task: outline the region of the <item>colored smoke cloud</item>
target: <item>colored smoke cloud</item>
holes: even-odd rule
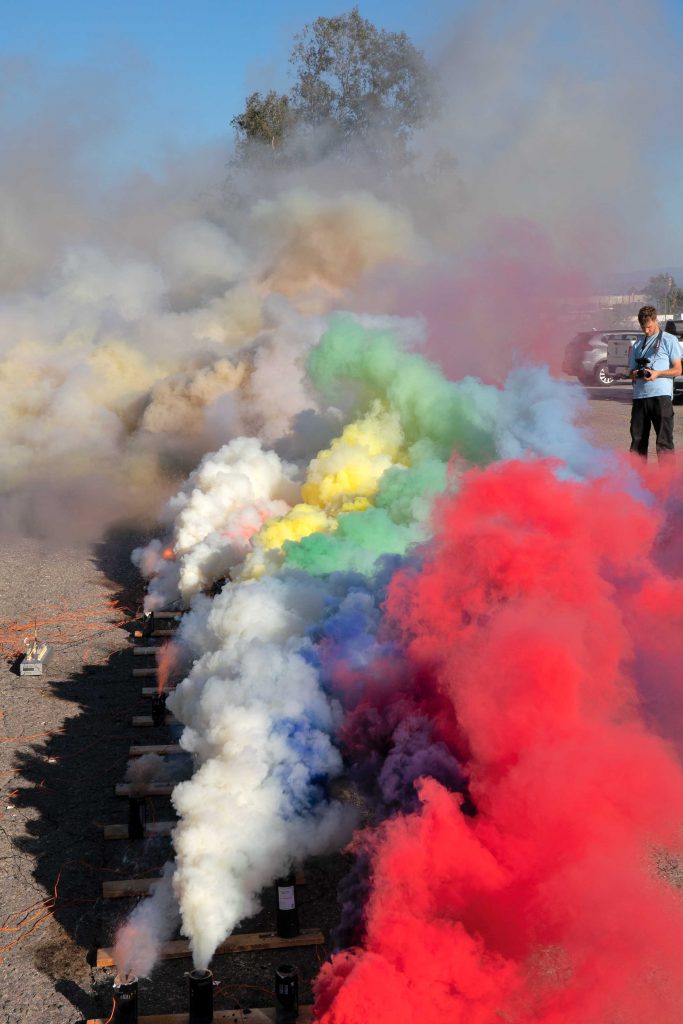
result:
[[[667,608],[681,603],[681,583],[663,577],[647,555],[659,527],[659,516],[606,481],[582,484],[556,478],[545,464],[510,462],[467,475],[457,497],[442,499],[437,512],[437,531],[422,568],[399,572],[391,584],[386,607],[416,672],[433,674],[435,684],[452,704],[467,755],[464,764],[478,815],[464,817],[460,799],[431,778],[420,784],[421,812],[391,819],[378,829],[372,841],[373,888],[366,909],[366,936],[363,948],[337,955],[323,970],[318,984],[317,1019],[325,1022],[410,1021],[418,1014],[484,1022],[507,1016],[532,1022],[677,1021],[683,1005],[683,980],[677,950],[683,912],[677,892],[657,868],[658,851],[678,856],[683,818],[683,774],[673,748],[641,720],[638,689],[630,673],[632,649],[649,614],[652,588]],[[670,667],[680,658],[680,641],[669,633]],[[604,523],[609,523],[610,544],[604,545]]]
[[[140,72],[117,58],[61,74],[58,89],[50,70],[22,60],[0,72],[0,87],[20,89],[31,116],[25,123],[0,110],[0,146],[5,157],[0,175],[0,382],[0,526],[42,533],[87,534],[127,510],[148,518],[203,455],[245,433],[272,443],[290,432],[296,416],[313,405],[303,383],[305,355],[321,334],[320,318],[335,309],[423,318],[429,355],[457,379],[471,373],[498,384],[523,358],[558,365],[557,356],[575,326],[565,314],[637,250],[639,267],[658,262],[664,232],[656,208],[643,223],[632,215],[644,196],[658,193],[657,169],[641,151],[642,124],[658,137],[676,120],[675,97],[635,75],[642,40],[655,22],[667,36],[666,11],[637,1],[624,10],[582,1],[571,6],[527,0],[511,15],[489,1],[462,9],[429,57],[440,63],[439,117],[416,135],[413,162],[387,171],[357,152],[346,162],[331,160],[310,140],[308,161],[270,168],[264,163],[231,169],[230,189],[224,189],[226,154],[206,148],[194,153],[176,152],[156,174],[138,173],[110,188],[93,173],[92,151],[106,152],[108,126],[119,126]],[[69,516],[62,512],[70,488],[74,495]],[[562,39],[551,60],[548,39]]]

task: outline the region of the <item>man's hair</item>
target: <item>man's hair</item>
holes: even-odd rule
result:
[[[655,307],[651,305],[642,306],[638,313],[638,321],[642,327],[648,320],[657,319],[657,311]]]

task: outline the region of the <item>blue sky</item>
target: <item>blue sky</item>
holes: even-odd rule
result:
[[[269,0],[251,3],[229,0],[0,0],[0,147],[15,136],[31,149],[34,140],[51,134],[77,154],[72,163],[97,172],[82,178],[105,186],[138,169],[156,171],[180,148],[193,152],[206,143],[228,160],[233,138],[230,119],[243,108],[245,96],[256,89],[287,91],[292,83],[287,59],[296,33],[318,16],[348,12],[355,0],[302,0],[290,5]],[[533,92],[545,67],[566,61],[579,83],[583,76],[600,78],[601,69],[591,50],[590,33],[577,45],[572,33],[572,16],[590,16],[590,0],[514,0],[488,0],[488,9],[498,26],[503,54],[509,29],[520,19],[520,10],[532,19],[550,11],[546,35],[520,86]],[[478,0],[359,0],[360,13],[379,27],[407,33],[432,61],[440,56],[444,43],[453,37],[458,16],[484,3]],[[680,182],[683,171],[683,146],[673,112],[664,138],[653,139],[657,170],[643,204],[648,211],[654,201],[665,229],[657,235],[658,263],[683,264],[683,249],[677,244],[683,230]],[[675,59],[683,49],[683,0],[628,0],[622,0],[627,34],[631,6],[652,22],[651,51],[669,101],[661,109],[677,108],[676,91],[683,88]],[[642,73],[630,58],[622,69],[629,76]],[[611,55],[619,75],[622,71],[618,44]],[[624,262],[639,267],[644,257],[634,252]],[[496,52],[490,56],[494,80]],[[610,0],[594,0],[597,8]],[[482,63],[490,57],[484,48]]]
[[[0,60],[27,58],[40,72],[43,91],[59,90],[59,82],[72,73],[98,69],[118,81],[119,103],[126,110],[108,157],[124,167],[139,160],[153,165],[166,144],[186,146],[232,139],[229,119],[243,108],[244,97],[251,91],[275,88],[285,91],[291,86],[287,60],[295,33],[318,16],[339,14],[354,5],[336,0],[300,0],[291,6],[269,0],[252,3],[230,0],[5,0],[0,0]],[[378,26],[393,31],[406,31],[415,44],[430,54],[460,5],[458,0],[368,0],[360,5],[361,13]],[[33,101],[18,91],[11,97],[17,111]]]

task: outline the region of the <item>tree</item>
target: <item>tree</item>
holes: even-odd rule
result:
[[[355,135],[369,144],[377,132],[382,130],[405,141],[411,133],[431,112],[432,104],[428,66],[422,53],[413,46],[406,34],[381,31],[361,16],[356,6],[350,13],[335,17],[320,17],[298,35],[289,61],[296,70],[296,81],[292,91],[293,103],[302,122],[309,125],[334,125],[347,138]]]
[[[661,273],[650,278],[643,290],[644,294],[651,299],[658,310],[666,315],[675,313],[683,307],[683,289],[679,288],[670,274]]]
[[[430,115],[433,106],[429,68],[422,53],[413,46],[405,33],[394,33],[379,29],[362,17],[357,7],[349,13],[334,17],[319,17],[295,37],[295,44],[289,59],[296,72],[295,82],[288,96],[271,91],[264,96],[257,91],[247,98],[245,110],[230,121],[237,133],[238,157],[243,158],[247,151],[266,146],[279,157],[294,136],[294,129],[324,129],[320,134],[329,149],[343,149],[351,142],[358,142],[375,154],[385,152],[389,146],[404,152],[407,141],[414,129]]]
[[[271,90],[264,97],[257,91],[247,97],[245,111],[231,119],[231,124],[235,128],[238,138],[238,147],[243,151],[252,144],[268,145],[273,150],[280,148],[295,123],[296,115],[291,106],[289,97]]]

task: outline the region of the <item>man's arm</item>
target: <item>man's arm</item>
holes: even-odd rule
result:
[[[680,352],[680,347],[677,341],[675,341],[667,346],[667,351],[669,355],[670,367],[668,370],[650,370],[649,380],[654,380],[660,377],[672,378],[681,375],[682,371],[682,362]]]
[[[650,370],[649,373],[649,380],[654,380],[660,377],[672,378],[681,375],[682,371],[681,359],[677,358],[672,364],[669,370],[662,371]]]

